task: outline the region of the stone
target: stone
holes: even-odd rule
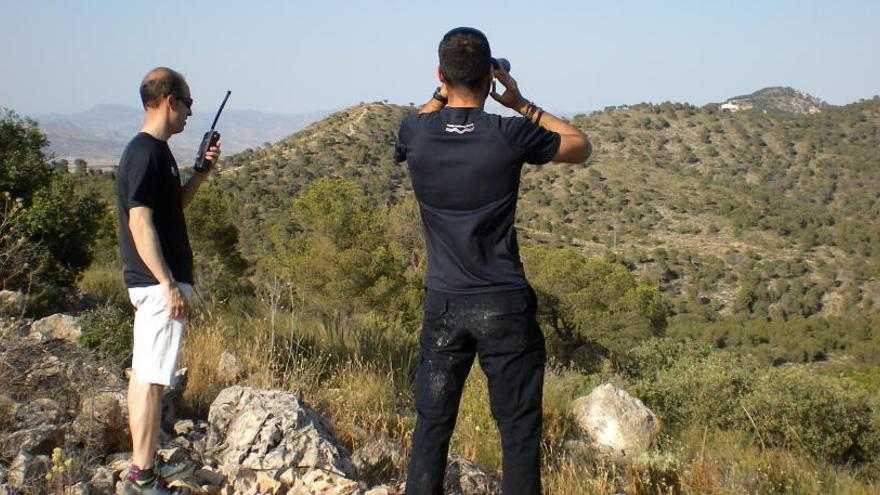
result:
[[[6,316],[17,317],[22,315],[26,309],[27,297],[22,293],[18,291],[6,290],[0,290],[0,316]]]
[[[314,469],[307,472],[302,476],[297,478],[295,483],[288,492],[288,495],[364,495],[357,482],[351,479],[321,470]]]
[[[307,466],[336,472],[348,477],[355,472],[350,460],[338,446],[335,440],[323,426],[319,415],[289,392],[234,386],[222,390],[209,408],[209,429],[206,454],[216,460],[221,469],[230,479],[237,478],[239,470],[246,469],[257,471],[280,470],[292,466]]]
[[[47,473],[51,465],[50,456],[42,455],[33,455],[25,453],[19,453],[13,460],[9,467],[8,476],[8,485],[14,490],[23,489],[28,485],[42,480],[43,476]]]
[[[172,378],[170,385],[166,387],[163,393],[161,413],[161,428],[167,432],[172,432],[177,418],[177,412],[181,410],[183,394],[185,390],[188,380],[188,368],[182,368],[177,370]]]
[[[588,442],[603,461],[619,465],[627,465],[642,454],[649,452],[657,446],[660,430],[659,421],[654,413],[638,399],[631,396],[625,391],[605,382],[597,387],[589,394],[576,399],[572,405],[574,421],[587,436]]]
[[[201,481],[205,484],[222,486],[226,482],[226,477],[221,473],[203,467],[203,468],[196,470],[193,475],[195,477]]]
[[[226,383],[233,383],[243,376],[243,371],[235,354],[225,350],[219,357],[216,370],[218,379]]]
[[[7,434],[0,434],[0,444],[3,448],[3,457],[12,458],[20,453],[24,453],[34,455],[51,455],[53,449],[64,445],[66,436],[66,432],[64,427],[52,424],[42,424],[26,429],[17,431]]]
[[[168,480],[186,477],[193,473],[199,466],[193,459],[191,455],[186,449],[179,447],[174,447],[170,448],[161,448],[157,450],[156,455],[166,464],[170,466],[174,466],[177,473],[173,478],[167,476]]]
[[[29,425],[40,424],[56,424],[69,421],[70,419],[60,405],[54,400],[47,398],[38,398],[29,401],[26,403],[18,405],[10,416],[18,428],[25,428]],[[4,405],[0,405],[1,411]]]
[[[127,447],[130,441],[130,432],[128,423],[127,397],[125,390],[104,390],[96,391],[91,395],[83,395],[79,413],[73,423],[73,429],[77,436],[89,445],[98,448],[104,452],[117,452]]]
[[[283,485],[280,481],[276,479],[277,471],[271,471],[269,472],[262,471],[257,472],[256,481],[260,493],[273,495],[277,495],[282,491]]]
[[[59,313],[34,321],[31,327],[30,338],[39,342],[43,342],[53,339],[60,339],[76,344],[82,333],[82,329],[74,316]]]
[[[194,421],[190,419],[183,419],[175,422],[173,427],[173,431],[175,435],[182,436],[188,436],[193,432],[194,428]]]
[[[484,472],[475,465],[463,457],[456,455],[449,456],[446,474],[444,482],[445,492],[449,495],[480,495],[501,494],[501,488],[500,484],[496,478]]]
[[[405,460],[405,454],[402,446],[386,438],[379,438],[367,442],[355,450],[352,454],[352,462],[360,477],[371,485],[377,484],[395,477],[402,471]]]

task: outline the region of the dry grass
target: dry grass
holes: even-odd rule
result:
[[[277,312],[258,304],[250,308],[203,309],[194,315],[184,342],[181,364],[190,368],[190,382],[183,399],[193,413],[204,417],[214,397],[224,387],[234,383],[222,380],[217,371],[218,358],[224,350],[236,353],[244,375],[233,382],[258,387],[274,387],[293,391],[330,418],[340,442],[351,449],[366,439],[384,435],[408,447],[414,420],[412,405],[412,382],[418,343],[398,325],[380,325],[369,317],[330,324],[300,314]],[[674,438],[666,439],[662,453],[641,460],[623,472],[597,464],[588,456],[566,449],[565,441],[578,435],[569,411],[572,399],[591,390],[602,378],[598,375],[585,375],[575,370],[551,364],[546,371],[544,403],[544,492],[556,495],[599,495],[623,493],[630,495],[848,494],[880,495],[878,485],[856,478],[849,470],[779,449],[761,449],[750,433],[715,431],[696,425]],[[499,473],[501,464],[500,440],[490,410],[485,376],[476,364],[465,386],[452,449],[470,459],[489,472]]]

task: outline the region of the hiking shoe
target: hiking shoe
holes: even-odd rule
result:
[[[124,482],[122,493],[126,495],[179,495],[182,493],[178,490],[169,488],[161,477],[157,476],[151,481],[142,485],[140,484],[130,476]]]

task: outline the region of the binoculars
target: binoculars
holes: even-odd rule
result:
[[[511,67],[510,62],[505,58],[491,58],[491,62],[494,68],[498,69],[503,67],[506,72],[509,72]]]

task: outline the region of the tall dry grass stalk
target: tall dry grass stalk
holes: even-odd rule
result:
[[[257,303],[239,307],[203,307],[194,312],[183,346],[181,364],[190,368],[190,381],[183,398],[193,414],[204,417],[216,394],[224,387],[234,384],[280,388],[292,391],[330,418],[339,441],[350,448],[376,436],[387,436],[408,448],[414,420],[412,401],[412,383],[417,357],[415,331],[395,322],[384,322],[369,314],[327,323],[317,317],[291,311],[273,311],[267,304]],[[572,399],[589,392],[602,378],[599,374],[589,375],[551,363],[545,375],[544,414],[544,492],[556,495],[670,495],[683,494],[706,495],[772,494],[821,495],[833,494],[880,495],[878,484],[857,479],[849,470],[780,449],[761,448],[753,432],[718,431],[697,424],[664,441],[661,454],[641,460],[623,472],[598,465],[590,456],[570,450],[565,441],[580,437],[570,413]],[[499,436],[490,412],[485,376],[476,364],[465,387],[452,448],[488,471],[498,473],[502,464]],[[225,382],[216,369],[222,351],[235,353],[243,372],[239,378]]]

